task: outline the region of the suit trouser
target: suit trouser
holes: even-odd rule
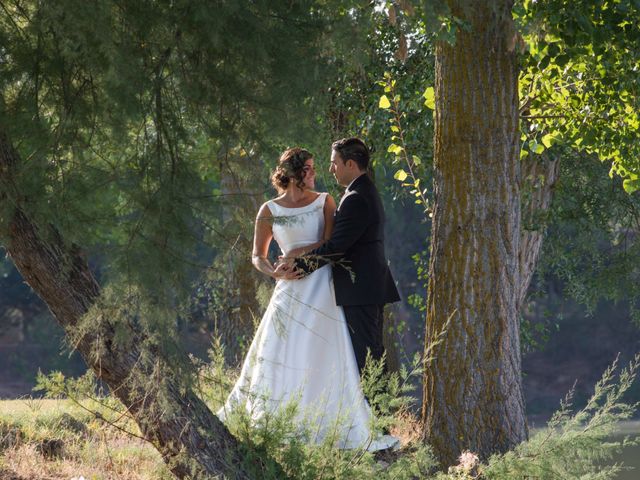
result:
[[[347,324],[360,374],[362,374],[368,348],[371,352],[372,358],[379,360],[384,353],[383,336],[384,305],[359,305],[355,306],[343,306]]]

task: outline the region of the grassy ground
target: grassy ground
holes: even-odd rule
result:
[[[102,480],[113,479],[142,480],[169,480],[174,478],[167,469],[157,451],[147,443],[119,430],[113,424],[134,434],[139,434],[137,427],[130,421],[124,420],[107,406],[88,401],[82,402],[85,408],[98,412],[109,421],[101,420],[81,406],[70,400],[24,399],[20,400],[0,400],[0,480],[62,479],[69,480]],[[398,416],[398,429],[391,432],[398,437],[403,445],[414,440],[418,434],[415,419],[409,416]]]
[[[165,467],[158,453],[147,443],[122,432],[68,400],[1,400],[0,405],[0,480],[65,479],[105,480],[110,479],[161,480],[173,478]],[[86,405],[104,413],[105,417],[113,420],[114,413],[104,406]],[[134,424],[120,420],[117,424],[137,434]]]
[[[119,430],[113,424],[134,434],[139,433],[135,425],[111,409],[114,405],[85,402],[84,406],[108,420],[103,420],[69,400],[0,400],[0,480],[62,480],[95,480],[120,479],[143,480],[173,480],[156,450],[147,443]],[[405,444],[413,440],[417,431],[413,422],[409,419],[401,425],[400,431],[392,431]],[[615,460],[638,468],[638,447],[628,447]],[[635,435],[640,434],[640,421],[622,423],[616,436]],[[638,476],[638,470],[620,474],[619,480],[635,480]]]

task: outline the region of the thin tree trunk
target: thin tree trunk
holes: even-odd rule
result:
[[[232,291],[238,302],[228,315],[224,316],[216,326],[217,333],[225,346],[225,354],[229,362],[234,365],[241,361],[255,332],[256,316],[260,316],[260,306],[257,299],[258,288],[260,280],[251,262],[253,220],[258,211],[263,193],[255,188],[259,185],[258,172],[254,164],[255,159],[245,154],[237,148],[224,148],[220,155],[221,192],[228,198],[223,205],[223,219],[225,232],[235,236],[233,247],[234,251],[229,258],[233,261],[232,270],[228,275],[229,288],[237,290],[237,294]]]
[[[470,31],[458,30],[455,46],[440,41],[436,48],[436,77],[434,210],[430,262],[426,328],[426,347],[431,344],[451,317],[451,322],[442,343],[435,347],[433,360],[425,364],[424,392],[422,417],[425,437],[444,466],[454,464],[461,451],[471,450],[485,459],[492,453],[506,451],[528,437],[522,388],[518,314],[520,218],[518,102],[516,52],[508,50],[514,32],[511,16],[512,1],[474,2],[470,1],[450,2],[453,14],[471,23]]]
[[[158,449],[171,471],[179,478],[209,478],[224,474],[239,479],[251,478],[241,465],[242,458],[239,444],[226,428],[194,392],[179,385],[169,378],[158,378],[156,384],[162,387],[147,389],[130,380],[144,375],[152,382],[161,372],[157,368],[158,362],[144,360],[149,357],[149,352],[142,352],[139,346],[143,344],[142,334],[131,326],[118,325],[119,329],[126,328],[130,341],[125,349],[115,341],[115,326],[111,319],[99,315],[99,322],[77,339],[77,328],[82,319],[99,301],[101,290],[80,251],[75,247],[66,245],[52,226],[43,229],[33,224],[19,204],[20,194],[13,183],[12,174],[20,159],[5,135],[0,133],[0,203],[14,202],[10,215],[5,218],[7,231],[2,240],[9,255],[24,279],[45,302],[68,336],[77,341],[77,349],[99,378],[106,382],[113,394],[125,405],[147,439]]]
[[[549,158],[546,153],[539,156],[528,155],[522,162],[523,195],[522,218],[522,230],[519,255],[520,276],[517,307],[519,312],[523,304],[538,261],[546,228],[547,214],[550,207],[553,195],[553,190],[557,182],[559,170],[559,158]]]

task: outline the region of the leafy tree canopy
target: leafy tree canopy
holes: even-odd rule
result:
[[[633,0],[597,2],[592,1],[570,2],[562,0],[550,0],[536,1],[526,0],[517,4],[514,12],[523,32],[527,51],[525,56],[521,78],[521,111],[526,121],[523,138],[526,142],[522,155],[541,153],[555,143],[563,142],[578,151],[597,154],[600,159],[611,163],[611,174],[622,176],[624,188],[629,194],[640,188],[640,100],[638,78],[640,67],[640,33],[637,27],[637,20],[640,16],[640,4]]]
[[[312,138],[316,113],[324,101],[325,86],[341,63],[353,64],[359,48],[356,25],[368,22],[367,10],[349,2],[235,2],[216,5],[190,1],[130,2],[65,0],[60,2],[14,1],[0,4],[0,126],[23,160],[15,167],[15,185],[0,185],[9,200],[0,211],[0,225],[8,220],[17,198],[37,224],[53,223],[65,239],[88,247],[99,246],[112,275],[126,275],[131,282],[154,286],[160,297],[184,284],[184,277],[197,265],[199,250],[216,233],[215,222],[220,213],[220,161],[231,151],[261,165],[260,155],[269,154],[285,134],[288,142]]]

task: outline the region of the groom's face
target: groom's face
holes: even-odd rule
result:
[[[330,166],[329,172],[333,174],[336,180],[339,185],[346,186],[350,183],[347,178],[349,174],[348,169],[343,160],[341,156],[336,150],[332,150]]]

